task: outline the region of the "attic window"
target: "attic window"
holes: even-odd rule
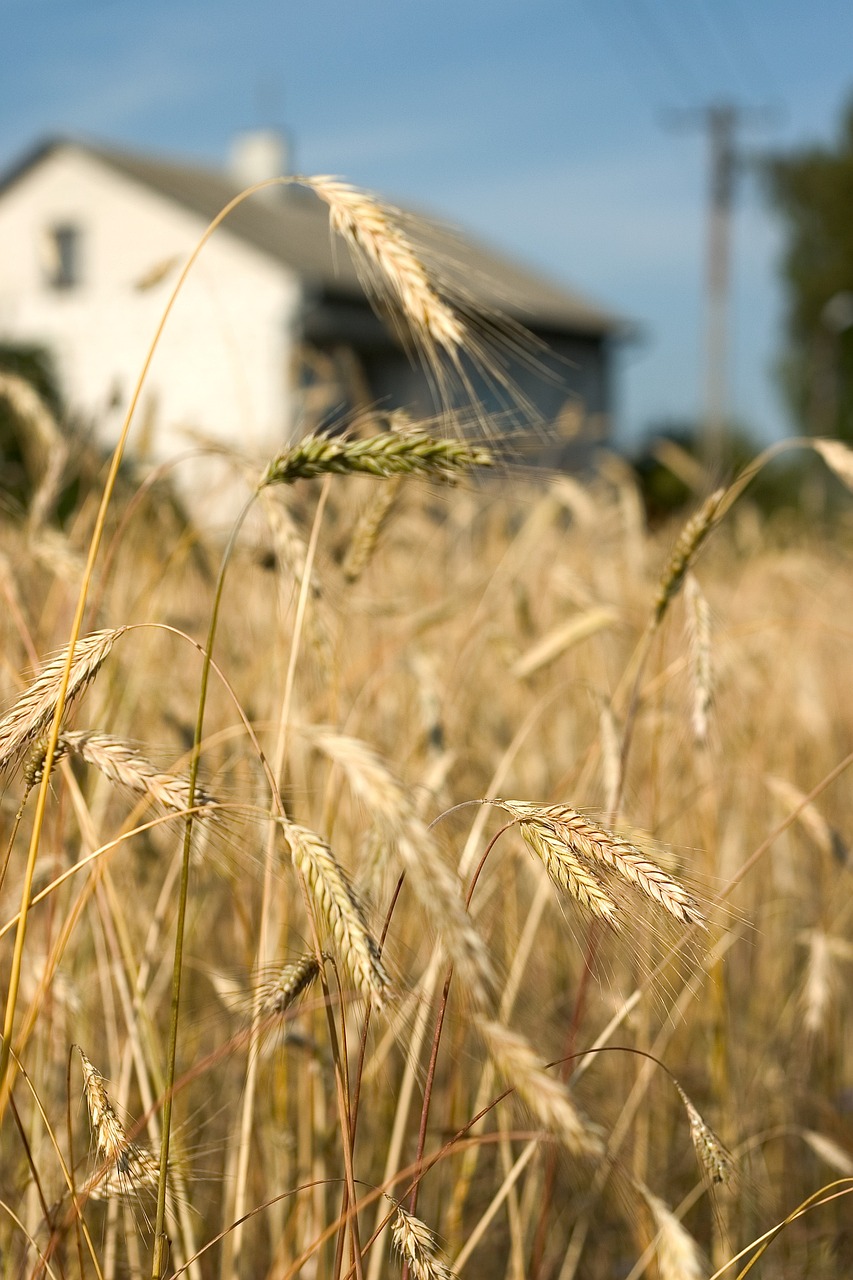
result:
[[[71,223],[61,223],[53,226],[47,230],[44,243],[44,259],[46,282],[50,288],[57,290],[68,290],[78,287],[81,282],[81,260],[82,232],[78,225]]]

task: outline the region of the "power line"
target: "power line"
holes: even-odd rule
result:
[[[711,12],[717,14],[717,21],[721,20],[720,9],[725,12],[729,26],[734,29],[734,45],[739,55],[743,57],[743,66],[752,80],[757,79],[758,97],[767,100],[781,101],[783,97],[779,90],[779,83],[761,49],[752,34],[741,7],[726,0],[717,0],[712,9],[709,0],[702,0]]]
[[[709,5],[708,0],[693,0],[694,9],[705,33],[704,45],[707,50],[712,46],[716,51],[716,59],[726,70],[726,76],[743,91],[751,92],[751,87],[742,62],[736,57],[717,17]]]
[[[642,0],[623,0],[623,7],[633,25],[646,45],[651,50],[666,73],[667,88],[676,83],[683,99],[689,102],[695,100],[695,77],[651,8]]]

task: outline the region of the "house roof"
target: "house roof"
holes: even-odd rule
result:
[[[628,336],[631,325],[577,293],[556,284],[464,235],[443,233],[436,225],[418,219],[443,250],[448,249],[457,273],[464,282],[472,308],[507,315],[535,331],[553,331],[588,336]],[[280,199],[248,199],[231,213],[226,224],[230,232],[299,274],[312,288],[334,297],[363,298],[363,290],[348,252],[335,243],[329,231],[328,211],[312,193],[296,186],[284,189]],[[0,180],[0,195],[29,171],[60,149],[72,147],[92,156],[113,169],[210,221],[241,189],[229,175],[192,164],[172,161],[72,139],[57,138],[41,143]]]

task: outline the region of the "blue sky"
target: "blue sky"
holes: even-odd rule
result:
[[[745,159],[815,141],[832,142],[842,107],[853,91],[853,7],[848,0],[410,0],[247,0],[240,5],[219,0],[2,0],[3,74],[0,78],[0,164],[4,167],[45,133],[73,132],[128,146],[223,164],[233,132],[274,122],[288,128],[299,171],[338,173],[395,201],[437,213],[642,324],[645,337],[620,356],[618,420],[623,439],[634,439],[653,420],[695,418],[701,407],[707,141],[700,127],[673,129],[665,123],[666,112],[695,110],[725,98],[746,109],[775,108],[772,124],[745,124],[738,136]],[[780,347],[783,301],[775,270],[782,243],[780,227],[763,203],[758,184],[745,165],[735,206],[729,408],[764,437],[791,429],[773,384],[772,365]]]

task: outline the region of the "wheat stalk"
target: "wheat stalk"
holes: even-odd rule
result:
[[[279,821],[290,850],[294,865],[303,877],[321,917],[336,941],[342,959],[361,993],[381,1010],[391,994],[391,981],[382,964],[378,946],[369,931],[362,907],[346,875],[327,843],[311,830],[285,820]]]
[[[54,715],[67,661],[67,651],[62,651],[42,667],[41,671],[0,722],[0,769],[5,768],[23,752],[29,744],[41,735],[52,721]],[[80,639],[75,646],[65,699],[66,709],[80,696],[106,659],[116,641],[127,628],[96,631]]]

